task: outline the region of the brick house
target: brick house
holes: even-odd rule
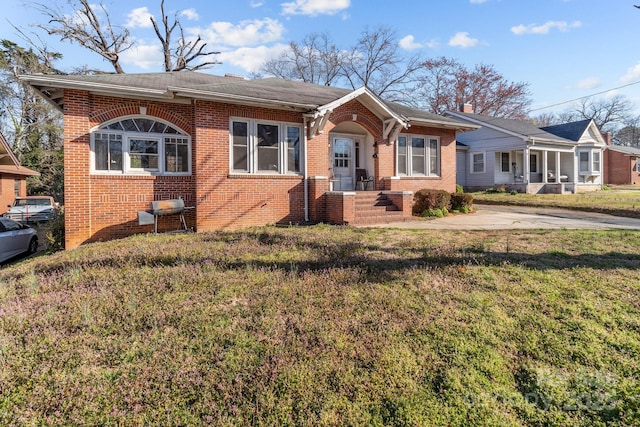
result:
[[[195,209],[187,212],[187,224],[198,232],[277,223],[331,222],[341,224],[399,220],[411,215],[412,193],[422,187],[455,191],[455,132],[477,128],[459,121],[384,101],[366,88],[349,90],[270,78],[252,81],[185,71],[168,73],[81,76],[33,75],[20,77],[64,113],[64,148],[66,247],[71,249],[83,243],[150,231],[150,227],[139,225],[135,213],[149,208],[151,201],[180,198]],[[159,229],[174,228],[176,218],[162,217]]]
[[[607,145],[604,152],[605,174],[605,184],[640,184],[640,148],[614,145]],[[607,139],[607,143],[610,144],[609,139]]]
[[[4,214],[8,210],[7,206],[12,204],[16,197],[23,197],[27,196],[27,191],[26,178],[29,176],[39,176],[40,174],[35,171],[22,166],[20,164],[4,137],[0,133],[0,214]]]

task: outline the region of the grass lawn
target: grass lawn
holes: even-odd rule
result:
[[[631,231],[556,230],[542,231],[410,231],[319,226],[304,228],[259,228],[238,232],[137,236],[31,259],[0,270],[0,425],[355,425],[468,426],[627,426],[640,424],[640,233]]]
[[[478,192],[473,194],[474,202],[480,204],[500,204],[539,207],[553,207],[591,211],[631,217],[640,218],[640,188],[633,190],[633,186],[615,186],[610,190],[606,190],[576,194],[527,194],[491,193]]]

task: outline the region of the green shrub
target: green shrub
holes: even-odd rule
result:
[[[458,184],[456,184],[456,191],[454,192],[459,193],[464,193],[464,189],[462,185]]]
[[[454,210],[460,211],[462,212],[465,207],[468,209],[467,212],[471,209],[473,202],[473,197],[471,194],[463,193],[452,193],[450,201],[451,209]]]
[[[518,191],[516,190],[511,190],[510,193],[512,195],[517,195],[518,193]]]
[[[422,212],[422,216],[425,217],[433,217],[440,218],[444,217],[443,209],[439,209],[435,208],[437,209],[427,209]]]
[[[441,209],[450,207],[451,194],[443,190],[422,189],[415,193],[414,198],[413,215],[421,215],[425,210],[432,209]]]

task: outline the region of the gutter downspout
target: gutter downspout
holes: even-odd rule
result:
[[[304,172],[303,176],[304,188],[304,216],[305,222],[309,223],[309,205],[308,172],[308,158],[307,154],[308,150],[307,127],[307,117],[303,116],[303,143],[304,151],[303,166]]]

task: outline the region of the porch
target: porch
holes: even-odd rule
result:
[[[535,149],[528,147],[520,150],[496,153],[495,183],[504,185],[511,190],[515,190],[519,192],[535,194],[540,193],[546,193],[559,194],[576,192],[576,177],[575,154],[572,150],[543,148]]]

